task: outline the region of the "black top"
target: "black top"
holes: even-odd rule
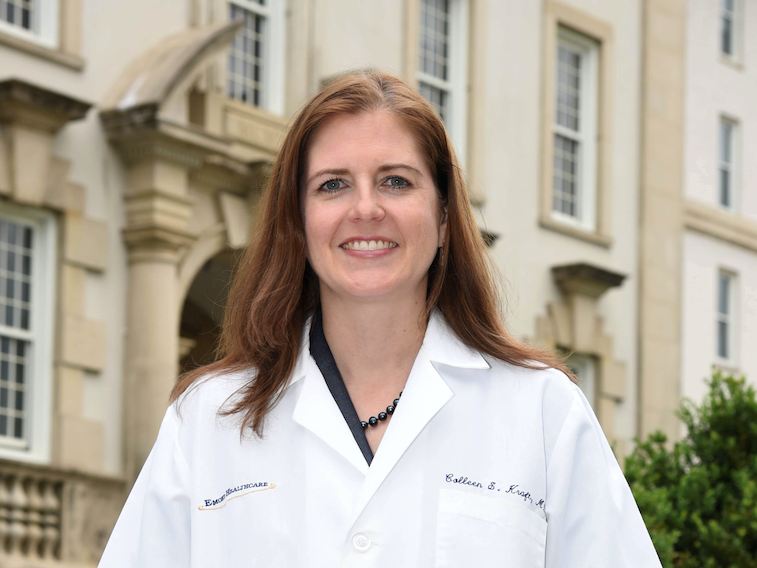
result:
[[[337,366],[323,331],[321,311],[319,308],[314,317],[310,335],[310,352],[324,378],[327,385],[345,420],[368,464],[372,462],[373,454],[366,437],[365,433]]]

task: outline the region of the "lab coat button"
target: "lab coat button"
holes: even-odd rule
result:
[[[352,537],[352,542],[354,547],[357,551],[364,552],[368,550],[371,545],[371,541],[367,535],[363,533],[357,533]]]

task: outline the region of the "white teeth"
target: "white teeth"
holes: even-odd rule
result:
[[[342,248],[349,250],[377,250],[393,248],[398,246],[396,242],[377,240],[379,241],[373,240],[369,241],[351,241],[342,245]]]

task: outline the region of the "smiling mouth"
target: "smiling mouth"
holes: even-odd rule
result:
[[[359,241],[350,241],[339,246],[342,248],[348,250],[376,250],[396,248],[399,245],[395,242],[378,240],[364,241],[366,240]]]

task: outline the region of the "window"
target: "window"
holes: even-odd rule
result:
[[[49,449],[49,434],[51,351],[53,280],[51,266],[53,244],[52,219],[40,214],[32,216],[14,211],[3,205],[0,215],[0,456],[7,457],[20,453],[26,453],[41,461],[46,460]]]
[[[243,19],[243,27],[232,43],[229,53],[227,75],[228,97],[280,114],[283,112],[283,15],[281,11],[283,4],[282,0],[231,0],[229,4],[229,20]]]
[[[58,0],[0,0],[0,31],[21,37],[51,47],[57,47],[58,37]]]
[[[575,224],[589,230],[595,230],[597,103],[597,70],[598,46],[596,42],[564,28],[559,28],[556,61],[554,135],[552,194],[552,213],[557,220],[570,224]]]
[[[735,159],[737,124],[732,120],[721,118],[719,126],[719,155],[718,166],[719,170],[718,183],[718,203],[723,207],[730,209],[735,209],[736,176]]]
[[[737,19],[737,4],[738,0],[721,0],[721,40],[720,45],[721,53],[727,57],[732,58],[736,58],[736,49],[737,29],[736,25]]]
[[[466,72],[468,11],[467,0],[420,0],[420,55],[418,81],[418,90],[428,100],[444,121],[459,158],[463,162],[465,153],[466,107]]]
[[[734,346],[735,324],[735,276],[731,273],[720,271],[718,275],[717,294],[717,318],[716,322],[717,332],[717,357],[722,361],[733,363],[735,360]]]

